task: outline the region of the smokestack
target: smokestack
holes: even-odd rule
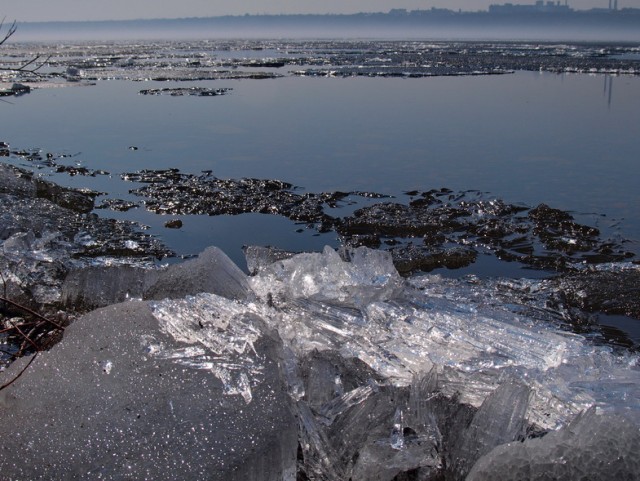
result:
[[[614,0],[614,10],[616,10],[617,12],[618,8],[618,0]]]

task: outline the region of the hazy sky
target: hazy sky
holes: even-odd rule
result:
[[[93,20],[155,18],[171,18],[272,13],[332,13],[385,12],[393,8],[420,9],[428,9],[432,7],[468,10],[486,10],[489,5],[495,3],[510,3],[533,4],[534,0],[525,1],[519,0],[322,0],[187,0],[0,0],[0,17],[21,22],[56,20]],[[576,9],[588,9],[596,7],[608,7],[609,0],[569,0],[569,6]],[[619,8],[627,7],[640,8],[640,0],[618,0]]]

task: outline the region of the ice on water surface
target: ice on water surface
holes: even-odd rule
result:
[[[163,330],[183,346],[171,351],[155,345],[153,355],[191,367],[208,370],[225,384],[227,394],[240,394],[247,404],[252,400],[251,388],[261,382],[261,360],[252,347],[265,329],[275,330],[284,342],[282,371],[298,410],[300,440],[307,473],[322,473],[323,479],[393,479],[398,473],[418,469],[431,474],[442,468],[441,454],[445,452],[456,477],[464,477],[476,461],[497,446],[527,437],[527,430],[563,430],[583,411],[596,408],[597,413],[638,419],[640,408],[640,373],[637,356],[600,346],[583,337],[562,329],[546,316],[535,316],[535,310],[505,300],[505,284],[444,279],[435,274],[401,279],[386,253],[360,248],[340,253],[328,248],[321,253],[305,253],[264,265],[249,279],[252,291],[246,300],[230,300],[211,294],[152,303]],[[452,414],[452,401],[465,408]],[[528,292],[536,292],[535,281],[529,281]]]

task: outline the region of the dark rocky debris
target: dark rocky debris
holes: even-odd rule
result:
[[[640,271],[628,269],[616,272],[591,270],[570,275],[558,279],[558,300],[565,304],[589,312],[600,312],[627,316],[640,319]]]
[[[9,88],[0,89],[0,97],[13,96],[20,96],[31,92],[31,87],[18,83],[13,83]]]
[[[66,159],[72,159],[76,156],[64,153],[44,152],[38,148],[30,149],[11,149],[9,143],[4,142],[0,142],[0,157],[12,157],[20,161],[24,162],[25,166],[39,170],[43,169],[47,169],[54,173],[59,174],[64,173],[70,176],[86,176],[95,177],[101,175],[109,175],[109,172],[98,169],[92,169],[82,166],[75,162],[71,166]]]
[[[140,90],[140,95],[159,95],[182,96],[207,96],[207,97],[224,95],[233,89],[229,88],[219,88],[215,89],[202,87],[190,87],[188,88],[168,88],[148,89]]]
[[[114,263],[126,263],[127,259],[135,263],[151,262],[173,254],[159,240],[144,232],[142,227],[132,222],[101,218],[93,213],[95,193],[68,189],[37,178],[30,172],[0,164],[0,269],[4,277],[4,295],[28,307],[54,312],[59,306],[59,290],[66,275],[74,268],[95,263],[99,259],[114,259]]]
[[[315,228],[319,232],[336,232],[345,246],[364,246],[390,250],[399,272],[429,271],[439,267],[459,268],[473,263],[478,254],[488,252],[505,261],[515,261],[532,268],[563,272],[575,270],[579,265],[621,261],[635,257],[620,242],[603,238],[597,228],[577,223],[569,213],[541,204],[535,207],[509,204],[497,199],[490,199],[478,192],[456,192],[446,189],[410,193],[410,200],[406,203],[383,200],[387,196],[374,193],[352,192],[307,193],[287,182],[265,179],[220,179],[207,172],[200,175],[185,174],[176,169],[124,173],[123,179],[146,184],[132,192],[144,198],[143,203],[147,209],[158,214],[179,215],[234,215],[252,212],[279,215]],[[374,198],[382,201],[361,208],[343,217],[335,217],[334,212],[337,207],[356,204],[363,198]]]

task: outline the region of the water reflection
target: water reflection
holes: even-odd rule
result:
[[[16,148],[39,148],[55,156],[70,155],[68,163],[111,175],[87,176],[53,175],[61,184],[105,192],[112,198],[135,201],[128,191],[135,187],[120,181],[119,174],[144,169],[178,168],[187,174],[210,170],[219,178],[247,178],[282,179],[310,192],[363,190],[398,196],[404,191],[447,187],[456,191],[481,190],[509,202],[537,205],[542,202],[580,216],[585,213],[602,228],[623,229],[627,236],[640,239],[637,185],[639,167],[635,157],[640,145],[636,130],[640,122],[640,78],[633,76],[618,76],[614,93],[612,75],[561,74],[517,71],[512,74],[494,76],[411,78],[314,78],[293,76],[302,58],[313,66],[352,61],[361,53],[345,54],[345,47],[328,42],[311,47],[298,45],[270,46],[263,51],[213,45],[199,56],[185,44],[174,51],[158,49],[158,59],[172,69],[188,60],[214,68],[218,61],[229,65],[270,56],[292,63],[273,70],[283,77],[257,80],[252,78],[199,81],[100,81],[94,86],[37,90],[0,110],[4,139]],[[139,95],[140,90],[156,88],[192,88],[231,89],[227,95],[208,98]],[[132,57],[103,54],[99,57],[131,76],[141,74],[128,68]],[[417,42],[380,46],[378,57],[416,48]],[[141,209],[132,209],[125,215],[155,225]],[[157,68],[152,47],[141,45],[144,60]],[[547,46],[538,53],[548,64],[557,52]],[[169,236],[179,244],[189,245],[188,236],[176,232]],[[447,53],[443,46],[420,44],[420,49]],[[587,47],[571,54],[581,61],[591,55]],[[22,157],[14,162],[34,166]],[[516,46],[508,48],[527,59]],[[52,175],[44,168],[39,168],[40,175]]]

